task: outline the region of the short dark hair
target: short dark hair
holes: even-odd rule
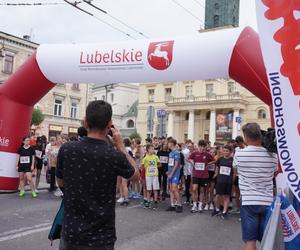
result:
[[[78,128],[77,131],[78,136],[82,137],[87,136],[87,129],[84,127],[82,126]]]
[[[140,145],[141,144],[141,140],[138,138],[136,138],[135,141],[137,145]]]
[[[177,143],[178,142],[174,139],[172,138],[168,140],[168,143],[170,143],[174,145],[174,147]]]
[[[148,153],[148,150],[152,147],[154,147],[153,144],[147,144],[146,146],[146,150]]]
[[[242,136],[237,136],[235,139],[236,143],[244,143],[244,140]]]
[[[128,138],[124,138],[123,142],[125,146],[126,147],[130,147],[131,145],[131,140]]]
[[[242,127],[242,131],[243,131],[245,137],[251,140],[257,141],[261,141],[262,139],[262,135],[260,126],[256,123],[247,123]]]
[[[204,140],[199,140],[198,145],[199,146],[206,147],[207,145],[206,141]]]
[[[226,149],[230,151],[231,153],[233,150],[233,149],[230,145],[226,145],[222,148],[225,149]]]
[[[93,101],[89,103],[86,109],[86,119],[87,125],[89,129],[103,130],[107,127],[109,122],[111,121],[112,115],[112,108],[110,104],[102,100],[96,100],[98,101]]]

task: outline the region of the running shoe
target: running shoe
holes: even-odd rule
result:
[[[152,205],[152,209],[155,210],[159,209],[158,208],[158,203],[156,202],[155,201]]]
[[[145,209],[150,209],[150,202],[146,202],[144,206]]]
[[[225,220],[229,219],[228,218],[228,213],[226,212],[227,213],[222,213],[221,218]]]
[[[54,195],[57,197],[62,197],[63,195],[62,191],[58,189],[58,190],[55,191]]]
[[[201,213],[203,212],[203,207],[200,203],[198,206],[198,212]]]
[[[209,204],[207,203],[204,208],[205,211],[208,211],[209,209]]]
[[[191,208],[191,213],[195,213],[199,211],[198,210],[197,206],[193,205],[192,210]]]
[[[33,191],[32,194],[32,198],[37,198],[37,196],[36,192]]]
[[[175,207],[174,206],[170,206],[165,210],[169,212],[172,211],[176,211]]]
[[[121,203],[124,202],[124,198],[122,197],[120,197],[117,201],[117,203]]]
[[[129,204],[129,200],[127,199],[125,200],[124,198],[124,201],[119,204],[122,206],[128,206]]]
[[[39,194],[39,190],[37,189],[35,189],[35,193],[38,194]]]
[[[25,196],[25,191],[23,190],[22,189],[19,193],[19,197],[21,197]]]
[[[212,202],[209,207],[209,210],[214,210],[214,206]]]
[[[183,208],[182,205],[177,205],[175,209],[176,211],[176,213],[182,213],[183,212]]]
[[[212,217],[215,216],[219,215],[221,212],[220,210],[216,211],[218,210],[214,210],[211,215]]]

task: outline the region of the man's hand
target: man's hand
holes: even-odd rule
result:
[[[113,143],[119,151],[123,152],[127,150],[126,149],[124,145],[122,136],[119,130],[115,128],[111,128],[112,133],[113,135],[112,140],[113,138]]]

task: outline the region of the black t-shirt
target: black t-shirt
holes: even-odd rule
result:
[[[216,166],[218,167],[219,171],[217,179],[217,182],[222,183],[226,183],[231,184],[233,181],[233,157],[226,158],[222,157],[216,162]]]
[[[59,151],[57,165],[56,176],[64,180],[64,202],[65,212],[63,226],[62,237],[68,242],[78,245],[98,247],[102,246],[111,245],[116,241],[115,222],[115,204],[117,176],[128,178],[132,177],[134,173],[134,169],[130,164],[124,154],[118,151],[111,145],[102,140],[93,139],[85,136],[82,141],[68,143],[63,145]]]
[[[170,152],[168,151],[158,151],[157,154],[158,158],[159,156],[160,162],[162,167],[166,167],[166,168],[168,167],[169,155]]]
[[[19,161],[18,166],[21,166],[26,168],[30,168],[32,164],[32,160],[35,153],[34,149],[31,147],[27,148],[27,149],[23,146],[19,148],[17,152],[20,156],[20,157]]]

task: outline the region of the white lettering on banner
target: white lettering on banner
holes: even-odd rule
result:
[[[220,173],[221,175],[225,175],[229,176],[231,173],[231,168],[226,166],[221,166],[220,169]]]
[[[0,135],[0,146],[8,147],[10,142],[11,141],[7,138],[5,137],[1,137]]]
[[[205,169],[205,163],[195,163],[195,170],[200,171],[204,171]]]
[[[16,169],[17,163],[17,154],[12,153],[2,152],[0,150],[0,176],[3,177],[7,177],[16,178],[18,177],[18,173]],[[7,167],[7,166],[11,166],[12,167]]]
[[[300,220],[299,216],[296,211],[292,205],[291,205],[285,209],[282,209],[281,211],[282,225],[283,225],[282,229],[284,238],[284,242],[290,242],[300,234]]]
[[[256,0],[257,8],[257,15],[261,44],[264,60],[267,70],[268,79],[273,102],[273,113],[276,130],[278,153],[283,172],[289,186],[300,202],[300,168],[298,162],[300,162],[299,147],[300,149],[300,126],[299,122],[300,112],[299,100],[300,90],[300,66],[298,58],[299,53],[295,41],[299,40],[299,22],[294,15],[295,6],[291,0],[282,1],[272,0]]]

